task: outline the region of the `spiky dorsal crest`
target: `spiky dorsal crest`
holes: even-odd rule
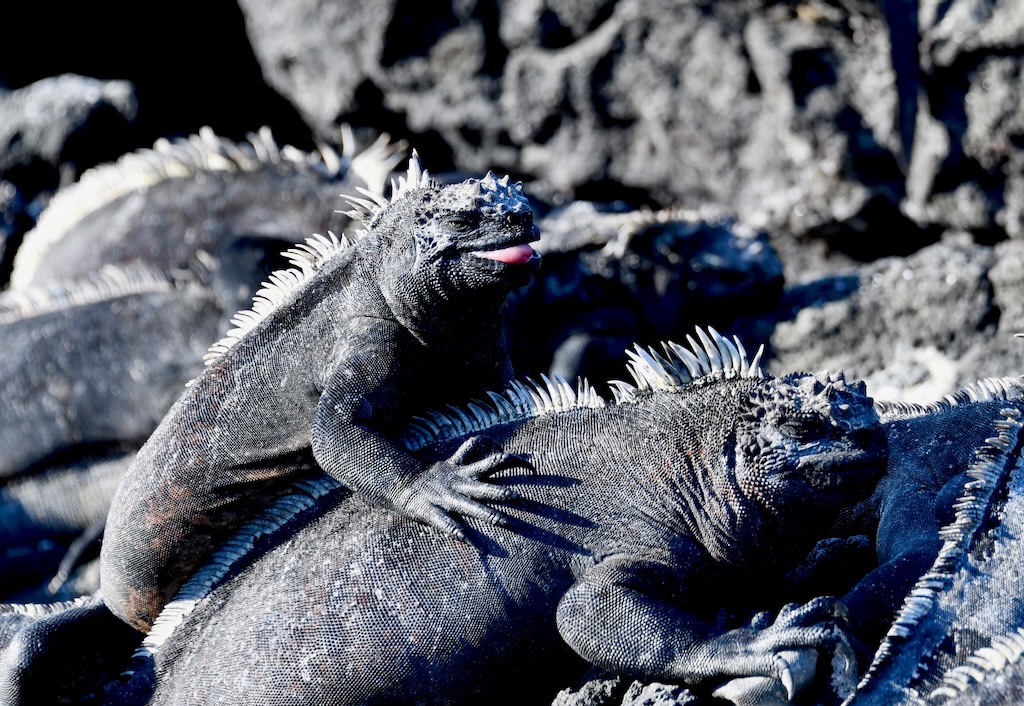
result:
[[[406,175],[391,181],[391,195],[389,200],[380,194],[359,187],[355,189],[366,198],[351,196],[343,196],[354,208],[343,213],[362,224],[367,228],[357,232],[356,238],[360,236],[373,226],[380,215],[386,208],[406,197],[410,192],[423,188],[433,188],[437,186],[427,170],[422,168],[417,151],[413,149]]]
[[[403,436],[403,443],[411,450],[416,451],[430,444],[483,431],[495,425],[582,407],[603,407],[607,404],[585,379],[578,380],[575,388],[558,375],[551,379],[543,375],[541,384],[531,380],[514,383],[502,393],[488,392],[488,401],[475,400],[464,406],[431,412],[415,418]],[[728,341],[712,328],[705,330],[699,328],[695,331],[700,342],[687,335],[691,350],[671,342],[664,344],[667,358],[653,350],[645,350],[637,345],[635,351],[626,351],[631,359],[627,366],[636,382],[636,386],[620,381],[611,381],[616,404],[632,402],[655,391],[680,391],[693,385],[711,381],[738,378],[760,379],[766,376],[759,365],[763,350],[762,346],[751,362],[738,338]]]
[[[875,407],[883,422],[887,422],[949,411],[962,405],[989,401],[1006,401],[1024,398],[1024,377],[1009,376],[983,379],[967,385],[930,403],[925,404],[897,401],[875,400]]]
[[[52,253],[54,248],[83,218],[121,197],[171,179],[190,178],[203,173],[220,172],[254,172],[269,165],[298,172],[316,172],[329,179],[340,179],[350,170],[367,184],[370,190],[383,191],[386,177],[400,157],[400,147],[391,143],[388,135],[382,135],[364,151],[358,152],[350,129],[342,128],[342,149],[341,154],[323,143],[316,152],[307,153],[288,145],[279,147],[267,126],[247,135],[247,141],[237,143],[217,135],[208,127],[203,127],[197,134],[174,140],[158,139],[152,148],[141,149],[122,156],[117,161],[87,170],[76,183],[58,191],[40,216],[36,226],[26,234],[15,258],[10,281],[10,289],[28,289],[41,261]]]
[[[989,679],[998,679],[1001,671],[1021,661],[1024,656],[1024,627],[1017,627],[1003,634],[993,637],[989,646],[980,647],[966,658],[966,663],[951,668],[943,675],[942,684],[930,693],[929,698],[933,702],[939,698],[950,699],[958,697],[967,692],[973,685],[982,683]]]
[[[954,506],[953,520],[938,531],[943,544],[931,567],[910,590],[856,691],[860,692],[878,679],[882,671],[898,653],[900,643],[905,643],[915,626],[931,613],[942,593],[949,590],[955,578],[969,562],[968,554],[989,517],[999,489],[1018,463],[1024,436],[1024,415],[1014,407],[1001,410],[1000,417],[994,424],[994,434],[975,450],[973,459],[965,472],[968,479]]]
[[[132,263],[127,265],[106,265],[97,272],[85,278],[49,286],[7,291],[0,295],[0,324],[8,324],[16,321],[127,295],[173,291],[186,281],[171,279],[155,268],[141,263]]]
[[[402,443],[411,451],[417,451],[431,444],[483,431],[497,425],[577,408],[603,408],[606,403],[585,379],[578,380],[575,388],[557,374],[551,378],[541,374],[542,383],[528,379],[524,382],[515,381],[502,393],[487,391],[487,400],[474,400],[463,406],[449,406],[446,410],[430,411],[413,419],[401,438]]]
[[[705,329],[696,327],[697,341],[690,335],[686,336],[690,349],[673,342],[663,342],[664,356],[652,348],[645,349],[637,345],[625,352],[630,359],[626,367],[634,381],[634,385],[617,379],[609,382],[617,403],[636,401],[640,397],[658,390],[677,390],[713,380],[740,378],[763,378],[765,375],[759,364],[763,353],[763,345],[759,348],[753,359],[748,361],[746,351],[737,337],[730,341],[722,336],[712,327]]]
[[[232,328],[210,348],[204,359],[207,366],[218,359],[264,319],[292,293],[300,287],[338,253],[344,251],[352,244],[344,234],[341,238],[329,231],[327,237],[318,234],[306,239],[305,243],[285,251],[283,255],[294,267],[272,272],[253,298],[253,307],[239,312],[231,320]],[[379,194],[360,187],[355,189],[368,198],[344,196],[355,208],[345,213],[353,219],[368,224],[386,207],[415,189],[433,185],[433,181],[426,170],[422,169],[417,154],[414,149],[406,177],[400,177],[397,184],[392,181],[392,196],[390,201]],[[353,237],[356,241],[368,234],[368,229],[364,228],[354,231]]]
[[[306,239],[305,243],[284,251],[283,256],[296,267],[273,271],[253,297],[252,308],[238,312],[229,320],[233,327],[218,341],[212,345],[204,357],[205,364],[209,365],[223,355],[243,337],[252,330],[292,293],[298,289],[333,257],[350,246],[350,241],[343,235],[340,239],[332,232],[328,231],[328,238],[317,233]]]
[[[292,483],[293,492],[276,499],[240,528],[215,550],[204,565],[190,577],[170,602],[164,607],[141,644],[132,657],[133,662],[139,660],[144,663],[152,659],[171,636],[176,628],[216,586],[220,584],[238,562],[250,554],[259,540],[278,531],[299,514],[323,506],[319,502],[342,487],[337,481],[325,474],[317,478],[299,480]]]

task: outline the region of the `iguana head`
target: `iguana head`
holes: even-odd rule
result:
[[[391,201],[359,202],[368,231],[381,241],[385,266],[385,295],[416,300],[435,295],[449,302],[493,302],[492,294],[502,302],[511,290],[527,283],[540,262],[540,255],[529,245],[540,237],[521,183],[511,183],[508,175],[500,178],[489,172],[485,177],[443,186],[436,184],[420,166],[414,153],[407,176],[394,185]]]
[[[627,351],[632,382],[611,381],[618,403],[644,403],[644,411],[636,413],[638,434],[652,428],[675,434],[675,452],[671,459],[652,458],[647,478],[655,490],[647,496],[651,503],[668,505],[663,516],[672,530],[695,536],[716,561],[735,565],[776,564],[806,551],[805,540],[815,540],[831,524],[837,509],[869,497],[886,466],[887,442],[878,416],[862,382],[846,383],[842,373],[817,375],[798,373],[779,378],[766,375],[760,368],[761,349],[750,362],[738,339],[727,340],[713,329],[696,329],[697,339],[687,335],[688,347],[674,343],[664,344],[664,356],[654,349]]]
[[[870,495],[885,468],[887,443],[879,418],[862,382],[846,383],[842,372],[834,374],[795,373],[781,378],[768,379],[740,398],[736,414],[735,438],[726,443],[734,449],[734,476],[743,496],[756,505],[755,515],[762,534],[768,537],[793,536],[795,551],[799,552],[800,535],[829,525],[837,511]],[[775,546],[768,552],[780,554]]]

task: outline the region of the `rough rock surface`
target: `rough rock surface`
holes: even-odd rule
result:
[[[6,279],[13,250],[5,247],[9,241],[16,247],[19,238],[42,209],[49,195],[61,185],[71,183],[87,168],[116,158],[132,147],[132,134],[138,108],[133,86],[128,81],[104,81],[77,75],[64,75],[41,80],[23,89],[0,94],[0,281]]]

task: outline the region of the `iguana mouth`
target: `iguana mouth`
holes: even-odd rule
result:
[[[886,454],[867,454],[862,452],[846,453],[833,451],[803,457],[797,465],[803,470],[807,481],[818,490],[832,489],[836,490],[863,487],[880,476],[884,470],[886,461]]]
[[[496,250],[484,251],[474,251],[470,253],[475,256],[502,262],[508,264],[525,264],[535,259],[539,261],[540,257],[538,252],[531,247],[528,243],[523,243],[516,245]]]

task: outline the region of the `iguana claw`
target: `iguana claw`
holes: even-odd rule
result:
[[[786,691],[787,699],[791,702],[795,695],[796,690],[789,662],[781,655],[777,653],[774,657],[775,664],[778,671],[780,679]]]

